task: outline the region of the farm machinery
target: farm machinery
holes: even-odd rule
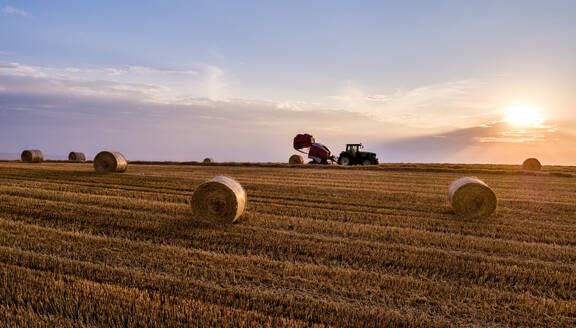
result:
[[[330,164],[337,163],[344,166],[351,165],[378,165],[378,160],[375,153],[362,151],[364,145],[360,144],[346,144],[346,150],[341,152],[338,158],[331,154],[330,150],[324,145],[316,142],[313,136],[309,134],[298,134],[294,139],[293,143],[294,149],[304,154],[307,154],[309,159],[311,159],[310,164]]]

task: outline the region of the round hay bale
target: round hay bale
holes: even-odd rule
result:
[[[204,164],[209,164],[214,163],[214,160],[211,158],[205,158],[203,161]]]
[[[490,216],[496,209],[497,205],[497,197],[493,190],[484,182],[474,177],[465,177],[457,180],[452,183],[449,189],[449,201],[455,213],[463,217],[470,218],[481,218]]]
[[[96,172],[101,173],[121,172],[125,172],[127,168],[128,164],[127,160],[122,154],[118,152],[113,152],[103,151],[98,153],[94,159],[94,167]]]
[[[291,155],[289,159],[289,164],[304,164],[304,161],[302,156],[300,155]]]
[[[191,203],[192,209],[194,214],[202,218],[219,223],[233,223],[242,215],[246,207],[247,197],[244,188],[235,180],[225,176],[216,176],[216,177],[200,185],[194,192],[192,196]]]
[[[39,150],[24,150],[21,154],[21,159],[23,162],[30,163],[40,163],[44,160],[42,152]]]
[[[85,154],[81,152],[70,152],[68,157],[69,161],[78,162],[85,162],[86,160]]]
[[[536,171],[537,171],[541,170],[542,166],[539,160],[535,158],[529,158],[525,160],[522,165],[523,170]]]

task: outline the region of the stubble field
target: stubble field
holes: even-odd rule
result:
[[[130,326],[269,327],[336,326],[380,327],[387,326],[516,326],[567,327],[576,325],[576,167],[547,167],[542,174],[526,175],[515,166],[467,165],[415,165],[387,164],[375,169],[290,168],[282,165],[243,166],[156,165],[132,164],[124,174],[97,175],[90,164],[4,162],[0,164],[0,326]],[[245,187],[249,201],[246,214],[235,225],[217,226],[194,217],[188,204],[195,187],[218,174],[233,177]],[[447,188],[454,179],[474,175],[488,183],[500,197],[497,213],[488,219],[470,220],[454,216],[447,203]]]

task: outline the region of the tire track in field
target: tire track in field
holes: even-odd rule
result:
[[[176,203],[154,202],[130,199],[115,196],[111,197],[89,195],[82,197],[72,193],[53,193],[34,195],[24,192],[17,192],[13,191],[9,193],[3,193],[6,195],[10,194],[23,199],[25,198],[43,200],[51,200],[77,206],[81,204],[92,206],[97,206],[114,210],[116,209],[131,210],[133,214],[139,212],[143,214],[156,214],[169,220],[174,217],[184,219],[190,216],[190,209],[183,203]],[[381,216],[374,216],[374,218],[368,220],[364,220],[364,223],[370,223],[377,226],[400,227],[413,227],[408,224],[393,224],[382,222]],[[513,234],[517,235],[518,231],[513,230],[519,226],[506,226],[499,224],[489,224],[488,234],[497,229],[502,233],[502,228],[510,230],[511,228]],[[536,227],[545,235],[550,236],[549,232],[559,233],[561,231],[556,227],[552,231],[550,227]],[[419,230],[434,232],[442,232],[453,233],[457,230],[453,231],[441,231],[422,228],[422,223],[420,219],[416,219]],[[457,229],[462,225],[473,226],[473,224],[456,220],[454,222]],[[274,212],[260,210],[257,208],[252,207],[252,211],[263,213],[278,214]],[[332,220],[344,222],[350,221],[350,216],[346,216],[346,220],[340,220],[332,216]],[[280,206],[280,212],[284,215],[288,214],[283,206]],[[481,237],[485,235],[480,234],[476,231],[472,231],[473,235]],[[486,225],[479,223],[479,227],[486,229]],[[392,213],[397,218],[401,213]],[[362,223],[358,220],[352,220],[356,223]],[[572,231],[568,231],[567,238]],[[320,217],[325,217],[321,212]],[[35,191],[32,193],[39,193],[39,191]],[[553,242],[558,243],[559,239]],[[376,225],[375,222],[381,222]]]
[[[278,269],[274,272],[284,272],[289,276],[280,278],[280,282],[288,280],[290,276],[303,274],[315,276],[315,271],[320,270],[323,275],[333,277],[335,273],[338,277],[344,274],[343,282],[353,279],[368,286],[354,286],[361,290],[365,290],[378,281],[381,284],[385,281],[386,288],[380,287],[380,290],[392,296],[406,293],[406,303],[402,306],[409,306],[411,302],[409,295],[411,290],[419,289],[428,291],[429,302],[433,302],[436,304],[441,304],[441,299],[444,294],[452,292],[454,287],[450,287],[450,282],[437,283],[424,280],[413,281],[412,278],[376,275],[362,272],[355,273],[348,270],[342,270],[321,266],[304,264],[305,268],[300,264],[273,261],[271,262],[258,257],[250,259],[241,258],[241,260],[255,260],[260,263],[264,261],[265,263],[259,264],[257,269],[273,270],[269,266],[271,263],[282,266],[287,265],[293,267],[290,269]],[[524,310],[534,309],[538,304],[542,304],[542,301],[535,299],[528,299],[494,289],[461,287],[463,290],[458,294],[467,294],[471,300],[475,300],[479,298],[508,299],[511,297],[517,297],[516,302],[518,307]],[[65,233],[49,229],[52,232],[75,238],[88,239],[87,244],[91,241],[96,240],[102,243],[119,242],[123,244],[119,246],[98,246],[101,248],[124,249],[124,244],[128,241],[108,238],[89,236],[85,234],[71,233]],[[551,313],[548,315],[569,315],[569,312],[564,312],[571,307],[567,304],[554,309],[555,313]],[[141,246],[158,248],[167,250],[174,249],[174,247],[160,246],[152,244],[139,242],[130,242],[130,244],[137,244]],[[234,276],[234,273],[229,274],[224,272],[222,273],[215,272],[214,274],[207,274],[210,276],[217,275],[219,284],[222,284],[221,278]],[[137,268],[119,267],[114,267],[123,270],[128,270],[133,274],[139,274]],[[230,255],[207,253],[204,254],[221,258],[229,258]],[[78,262],[73,258],[58,256],[59,261],[72,260]],[[171,252],[166,255],[179,256],[185,256],[181,254]],[[165,274],[154,271],[155,275],[159,274],[163,277],[167,277]],[[442,313],[443,308],[438,308],[435,314]],[[576,307],[572,306],[572,314],[576,314]],[[464,308],[461,304],[453,304],[455,307]],[[189,249],[180,249],[185,253],[190,253]],[[364,278],[357,278],[365,275],[369,278],[366,282]],[[99,267],[102,263],[91,263],[89,265],[95,264]],[[236,264],[235,267],[241,267],[245,265]],[[550,309],[542,308],[542,311],[550,311]],[[153,259],[163,258],[163,256],[157,256]],[[47,255],[40,253],[36,253],[39,256]],[[97,258],[104,257],[100,253]],[[103,258],[108,259],[113,254]],[[86,263],[86,258],[80,263]],[[35,243],[32,247],[39,247]],[[41,228],[42,232],[48,229]],[[503,315],[508,315],[508,312],[504,312]],[[465,314],[472,315],[470,312]],[[350,279],[345,277],[349,275]],[[374,279],[373,283],[370,278]],[[30,243],[35,242],[26,241]],[[249,286],[243,286],[249,288]]]
[[[557,287],[545,288],[515,280],[519,277],[527,277],[521,279],[540,279],[541,269],[528,262],[522,262],[499,259],[434,249],[420,248],[409,246],[398,247],[370,242],[348,240],[344,238],[332,238],[304,235],[300,233],[267,231],[246,227],[240,231],[235,229],[229,230],[197,230],[182,234],[170,230],[166,230],[155,224],[149,222],[135,226],[136,221],[130,220],[125,225],[119,222],[110,226],[109,220],[103,218],[97,225],[92,219],[85,229],[92,229],[114,235],[119,235],[133,239],[152,239],[165,242],[165,238],[169,238],[172,243],[179,243],[186,247],[200,248],[206,250],[244,255],[255,254],[273,259],[288,259],[292,261],[318,261],[331,265],[341,262],[349,267],[365,270],[405,270],[430,277],[442,277],[446,279],[462,279],[471,283],[495,283],[502,288],[506,288],[508,282],[514,279],[516,288],[537,293],[547,292],[550,297],[572,297],[568,290],[573,290],[569,286],[576,277],[566,276],[558,265],[546,265],[555,267],[555,274],[547,274],[548,282]],[[75,219],[69,225],[83,228],[86,221]],[[512,271],[499,277],[498,271],[505,267]],[[425,265],[428,258],[437,258],[439,263]],[[463,270],[468,273],[463,277],[458,272]],[[449,268],[454,266],[458,268],[454,273]],[[156,237],[160,232],[163,237]],[[348,253],[353,248],[355,253]],[[514,275],[507,278],[508,273]]]

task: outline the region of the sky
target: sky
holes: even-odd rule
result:
[[[215,1],[50,1],[0,0],[0,157],[14,157],[24,149],[42,149],[46,157],[60,158],[72,151],[84,151],[90,159],[100,150],[122,151],[129,160],[159,160],[192,161],[210,157],[218,161],[285,162],[292,153],[292,138],[299,133],[309,133],[337,154],[349,143],[364,143],[365,150],[377,152],[380,162],[520,163],[527,157],[537,157],[545,164],[576,165],[576,0],[536,1],[526,0],[490,1]]]

